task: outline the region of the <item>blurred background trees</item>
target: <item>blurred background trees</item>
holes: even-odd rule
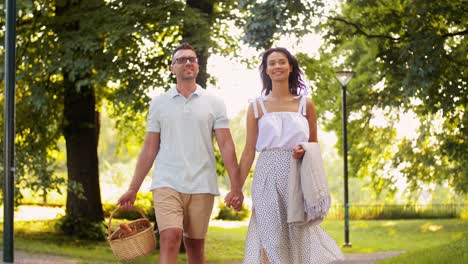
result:
[[[331,12],[322,26],[325,42],[322,46],[320,60],[303,57],[310,79],[314,81],[317,92],[317,103],[320,111],[332,113],[332,118],[324,120],[326,127],[340,134],[339,86],[332,83],[333,69],[342,68],[354,69],[356,76],[349,85],[350,135],[351,154],[351,174],[362,178],[371,177],[376,192],[392,186],[401,175],[405,178],[411,190],[418,190],[422,184],[447,184],[463,194],[468,192],[468,167],[466,162],[468,145],[468,119],[466,112],[468,105],[468,96],[466,64],[467,52],[467,26],[466,9],[461,1],[442,2],[438,1],[399,1],[386,0],[377,2],[359,1],[348,1],[343,4],[341,12]],[[415,128],[412,134],[401,133],[409,126]]]

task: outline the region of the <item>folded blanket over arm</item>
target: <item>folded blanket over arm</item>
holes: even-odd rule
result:
[[[287,214],[288,223],[303,224],[311,223],[314,224],[320,224],[328,213],[331,201],[330,195],[319,144],[314,142],[305,142],[300,144],[306,152],[301,160],[295,159],[292,160],[288,181],[288,216]]]

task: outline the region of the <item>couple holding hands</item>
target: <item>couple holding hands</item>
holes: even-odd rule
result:
[[[281,48],[271,48],[263,53],[260,71],[263,85],[262,96],[250,102],[247,113],[247,136],[244,150],[238,165],[224,102],[198,85],[196,79],[199,69],[195,48],[184,42],[173,51],[171,69],[176,78],[176,85],[161,95],[152,100],[149,111],[146,135],[129,188],[117,201],[122,209],[132,209],[138,190],[154,163],[151,189],[153,193],[154,207],[160,235],[160,249],[159,264],[176,264],[180,245],[183,239],[190,264],[205,264],[204,245],[215,196],[219,195],[213,146],[213,135],[216,139],[230,180],[230,191],[225,198],[226,205],[239,211],[242,207],[243,199],[242,187],[251,168],[257,151],[260,153],[255,167],[252,188],[252,211],[245,248],[244,263],[249,264],[271,263],[282,264],[328,263],[344,257],[334,240],[317,224],[293,224],[288,222],[288,178],[292,161],[303,158],[305,151],[299,144],[303,142],[317,142],[317,117],[313,102],[302,94],[307,88],[297,61],[288,50]]]

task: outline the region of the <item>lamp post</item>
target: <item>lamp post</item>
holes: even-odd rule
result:
[[[347,145],[347,119],[346,96],[346,87],[349,82],[352,78],[355,72],[349,71],[337,71],[335,72],[337,80],[341,83],[342,89],[342,104],[343,136],[343,150],[344,172],[344,195],[345,223],[345,240],[344,247],[351,247],[352,245],[349,240],[349,213],[348,190],[348,161],[347,154],[348,150]]]
[[[7,0],[3,3],[6,3],[5,38],[5,48],[4,65],[5,65],[4,78],[5,82],[4,105],[4,189],[3,195],[4,199],[3,248],[3,263],[13,263],[14,261],[14,209],[14,120],[15,96],[15,59],[16,37],[16,0]]]

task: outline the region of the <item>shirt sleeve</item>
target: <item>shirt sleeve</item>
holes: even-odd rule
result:
[[[226,113],[226,107],[224,103],[224,101],[219,98],[217,98],[215,108],[214,107],[215,115],[215,119],[213,127],[213,129],[228,128],[229,128],[229,120]]]
[[[147,120],[147,132],[160,132],[161,128],[160,127],[160,118],[158,106],[156,98],[152,100],[150,105],[149,112]]]

